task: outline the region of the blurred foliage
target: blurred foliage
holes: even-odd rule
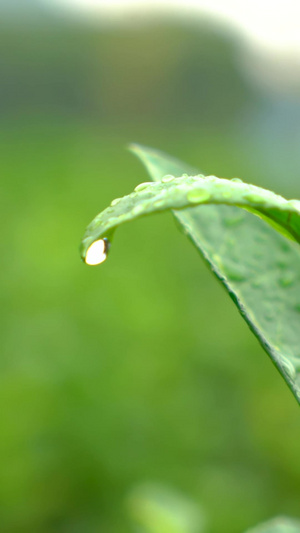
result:
[[[78,247],[84,227],[111,199],[128,192],[146,177],[139,164],[123,149],[131,140],[155,146],[218,176],[237,176],[261,186],[271,186],[277,178],[277,192],[297,197],[295,174],[295,151],[266,150],[270,143],[262,117],[273,117],[272,132],[280,103],[271,103],[243,78],[234,62],[235,43],[214,28],[155,26],[122,30],[71,27],[58,23],[54,26],[3,28],[1,34],[0,134],[2,189],[2,281],[0,385],[1,417],[0,464],[0,522],[3,533],[128,533],[134,531],[126,502],[136,487],[149,482],[182,494],[206,513],[211,533],[237,533],[280,513],[299,517],[300,481],[299,441],[300,437],[299,412],[296,403],[229,300],[186,239],[176,231],[171,216],[163,215],[121,228],[108,263],[98,268],[88,268],[80,261]],[[280,118],[274,131],[283,132]]]
[[[145,484],[140,486],[136,486],[128,498],[127,506],[133,522],[141,533],[201,533],[205,531],[205,519],[202,511],[197,504],[188,499],[181,494],[162,486],[153,484]]]
[[[289,518],[285,517],[278,517],[274,519],[267,522],[268,523],[261,524],[255,528],[250,530],[245,533],[299,533],[300,529],[300,521],[295,521]]]

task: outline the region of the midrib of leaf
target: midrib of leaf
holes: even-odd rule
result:
[[[300,250],[298,244],[287,239],[263,221],[231,204],[253,210],[274,223],[296,240],[300,240],[300,222],[299,201],[290,202],[270,192],[250,185],[223,179],[185,176],[180,179],[149,185],[124,198],[96,217],[88,227],[82,243],[82,257],[93,241],[102,237],[109,237],[120,223],[157,211],[172,209],[184,231],[200,251],[214,272],[224,285],[252,330],[279,370],[300,404],[300,336],[299,329],[300,307]],[[179,177],[185,172],[196,174],[188,166],[155,150],[135,146],[133,150],[145,164],[153,180],[160,181],[167,173]],[[197,205],[213,202],[219,205]]]

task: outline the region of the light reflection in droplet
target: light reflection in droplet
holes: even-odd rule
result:
[[[89,265],[97,265],[102,263],[106,260],[109,247],[109,243],[108,239],[104,238],[93,242],[88,249],[86,253],[85,259],[85,263]]]

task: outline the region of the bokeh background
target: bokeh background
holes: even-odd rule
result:
[[[111,201],[131,191],[137,183],[148,180],[145,170],[125,148],[134,141],[166,151],[210,174],[230,178],[236,176],[290,197],[299,197],[300,62],[296,44],[284,41],[284,29],[298,23],[288,1],[277,22],[263,1],[255,12],[257,27],[264,14],[261,34],[280,37],[264,42],[251,36],[238,21],[186,5],[184,12],[170,2],[156,11],[136,1],[129,11],[113,2],[87,2],[84,10],[79,2],[0,1],[0,112],[2,252],[0,395],[0,532],[8,533],[237,533],[280,513],[300,518],[300,408],[226,294],[168,214],[143,219],[118,230],[108,261],[99,267],[88,267],[81,262],[78,249],[86,224]],[[242,2],[245,21],[252,19],[245,8],[257,3]]]

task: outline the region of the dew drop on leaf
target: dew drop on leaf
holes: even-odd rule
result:
[[[135,187],[134,191],[137,192],[141,191],[147,188],[152,185],[154,184],[151,182],[144,182],[139,184]]]
[[[166,183],[174,180],[174,176],[172,175],[167,175],[163,177],[162,180],[163,183]]]
[[[257,203],[265,203],[265,199],[259,195],[257,194],[248,193],[243,197],[250,202]]]
[[[110,207],[112,207],[118,204],[121,200],[121,198],[117,198],[113,200],[112,201],[110,205],[112,206]]]
[[[191,203],[199,203],[207,201],[210,197],[210,193],[206,190],[202,188],[196,188],[194,189],[193,189],[187,193],[187,200]]]
[[[106,260],[108,251],[110,246],[110,243],[107,238],[103,238],[93,242],[88,249],[85,256],[85,263],[89,265],[97,265],[102,263]]]

